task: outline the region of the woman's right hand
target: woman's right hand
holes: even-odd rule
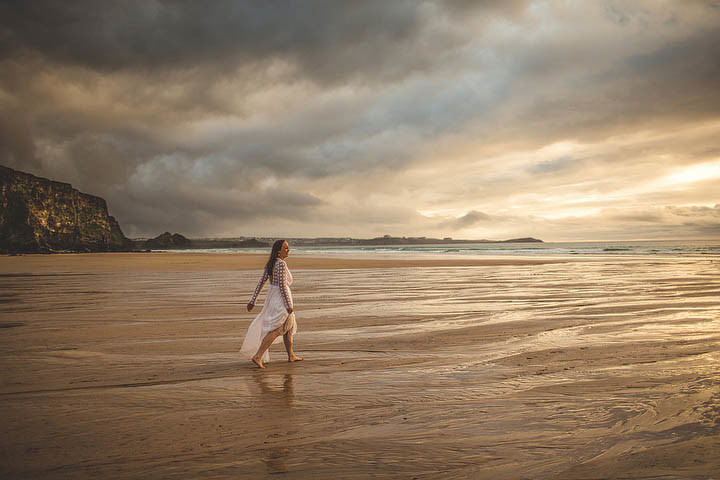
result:
[[[251,302],[250,301],[247,305],[247,310],[248,312],[252,311],[253,307],[254,309],[254,304]]]

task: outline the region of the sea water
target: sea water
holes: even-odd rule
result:
[[[690,256],[720,256],[720,240],[664,240],[660,241],[621,241],[599,242],[543,242],[521,243],[489,242],[459,244],[459,243],[416,245],[385,245],[313,246],[291,245],[294,255],[353,255],[364,254],[376,256],[381,255],[400,255],[465,256],[488,255],[530,256],[601,255],[618,255],[629,256],[633,255]],[[267,253],[268,249],[224,248],[220,249],[205,249],[187,250],[196,253]]]

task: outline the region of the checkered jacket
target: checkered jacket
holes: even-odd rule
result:
[[[289,271],[285,261],[279,258],[277,258],[272,275],[270,278],[270,284],[279,287],[281,292],[286,309],[289,310],[293,308],[292,299],[288,282],[288,277]],[[267,270],[263,269],[263,274],[257,285],[250,301],[250,303],[254,305],[259,294],[268,278]]]

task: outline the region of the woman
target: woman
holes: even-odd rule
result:
[[[283,336],[285,348],[288,355],[288,362],[304,360],[293,353],[293,336],[297,330],[293,308],[292,296],[289,288],[293,280],[289,270],[284,260],[289,254],[289,244],[283,240],[276,240],[273,245],[271,253],[260,280],[251,299],[247,305],[247,310],[252,311],[257,297],[266,281],[270,278],[270,289],[266,300],[261,311],[250,325],[241,349],[243,353],[250,354],[255,353],[250,360],[260,368],[265,368],[262,362],[269,362],[269,347]]]

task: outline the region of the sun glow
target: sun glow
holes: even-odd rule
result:
[[[680,169],[677,171],[661,179],[660,183],[671,186],[675,185],[692,183],[704,180],[708,180],[716,178],[720,178],[720,161],[713,161],[694,165]]]

